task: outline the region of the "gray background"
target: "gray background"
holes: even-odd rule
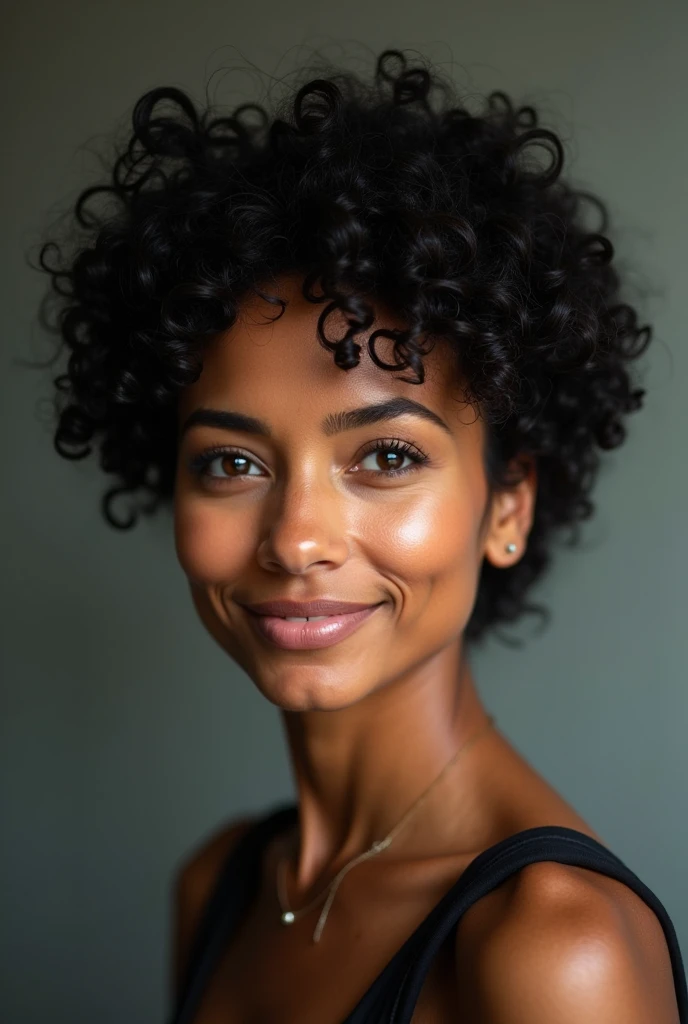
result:
[[[238,5],[201,0],[90,2],[26,0],[5,9],[2,61],[2,318],[3,625],[1,1011],[6,1024],[150,1023],[162,1020],[168,1006],[170,883],[178,860],[210,830],[243,810],[261,810],[293,793],[279,717],[198,625],[173,549],[170,518],[164,515],[128,534],[114,533],[100,519],[96,505],[104,484],[94,466],[64,462],[54,454],[42,399],[51,394],[48,373],[20,369],[15,358],[44,356],[48,350],[34,317],[46,281],[26,267],[26,254],[80,189],[99,175],[93,155],[147,87],[178,84],[200,101],[212,72],[219,102],[259,96],[266,80],[232,69],[251,62],[277,78],[307,60],[314,47],[359,69],[372,70],[374,54],[389,46],[413,47],[447,66],[466,92],[502,88],[520,101],[532,100],[566,141],[568,174],[609,201],[620,256],[632,266],[629,297],[657,332],[644,380],[648,406],[631,420],[628,444],[608,458],[596,495],[599,513],[585,531],[586,548],[562,552],[538,596],[552,603],[555,617],[548,633],[517,652],[493,642],[473,658],[481,693],[503,731],[657,894],[672,915],[682,948],[688,952],[688,817],[686,810],[688,692],[685,565],[688,348],[685,335],[686,129],[688,9],[683,2],[604,1],[447,3],[369,2]]]

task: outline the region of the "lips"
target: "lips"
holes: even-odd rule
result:
[[[255,603],[247,603],[243,606],[255,614],[260,615],[274,616],[282,618],[292,617],[305,618],[311,618],[318,616],[346,615],[376,606],[379,602],[348,602],[322,598],[304,602],[299,602],[291,600],[277,600]]]
[[[372,602],[351,602],[322,597],[306,601],[283,599],[252,603],[236,601],[246,611],[252,627],[263,640],[267,640],[273,645],[287,650],[316,649],[330,646],[349,636],[377,611],[384,601]]]

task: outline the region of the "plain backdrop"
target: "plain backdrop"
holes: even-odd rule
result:
[[[688,367],[686,320],[688,8],[681,0],[572,0],[550,4],[520,0],[312,3],[245,5],[189,0],[24,0],[3,8],[2,77],[2,429],[2,809],[0,1015],[5,1024],[154,1024],[169,1012],[171,880],[179,860],[211,830],[243,811],[264,811],[294,794],[279,717],[198,623],[173,549],[170,517],[163,515],[127,533],[116,533],[101,520],[97,504],[106,482],[90,462],[70,463],[55,455],[47,413],[51,372],[23,369],[18,359],[43,357],[51,350],[37,322],[37,306],[48,280],[28,268],[27,257],[82,187],[102,177],[95,156],[128,121],[134,102],[148,87],[179,85],[201,102],[208,84],[220,104],[256,98],[316,52],[369,75],[378,52],[387,47],[414,48],[448,69],[466,96],[502,88],[518,102],[532,102],[565,142],[565,174],[609,203],[620,268],[627,264],[627,297],[656,332],[645,366],[646,407],[630,419],[628,442],[606,458],[595,496],[599,508],[578,550],[560,549],[552,573],[534,595],[552,605],[553,624],[518,651],[492,642],[472,658],[481,693],[503,732],[661,899],[675,923],[682,949],[688,953],[688,813],[686,558]]]

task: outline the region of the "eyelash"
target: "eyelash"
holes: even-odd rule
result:
[[[371,453],[379,451],[397,451],[409,456],[413,460],[411,465],[401,469],[374,471],[367,471],[386,478],[395,478],[414,471],[430,461],[429,457],[416,445],[397,439],[377,440],[363,452],[359,461],[365,458]],[[228,477],[214,477],[206,471],[208,466],[219,457],[225,455],[239,455],[258,465],[247,454],[239,449],[223,447],[212,447],[204,450],[189,460],[189,470],[198,477],[207,477],[213,481],[217,481],[234,478]]]

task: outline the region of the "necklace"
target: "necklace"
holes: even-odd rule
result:
[[[464,752],[495,724],[495,717],[489,715],[487,724],[478,730],[458,748],[439,774],[414,802],[386,837],[373,843],[369,848],[345,864],[326,887],[310,902],[304,907],[296,911],[289,908],[287,899],[284,873],[286,866],[286,858],[282,858],[278,863],[276,884],[281,913],[281,922],[285,925],[290,925],[313,909],[327,895],[326,901],[315,928],[312,941],[319,942],[322,932],[338,886],[346,873],[357,864],[380,853],[387,848],[412,815],[424,802],[431,790],[435,787],[458,758],[460,753]]]

